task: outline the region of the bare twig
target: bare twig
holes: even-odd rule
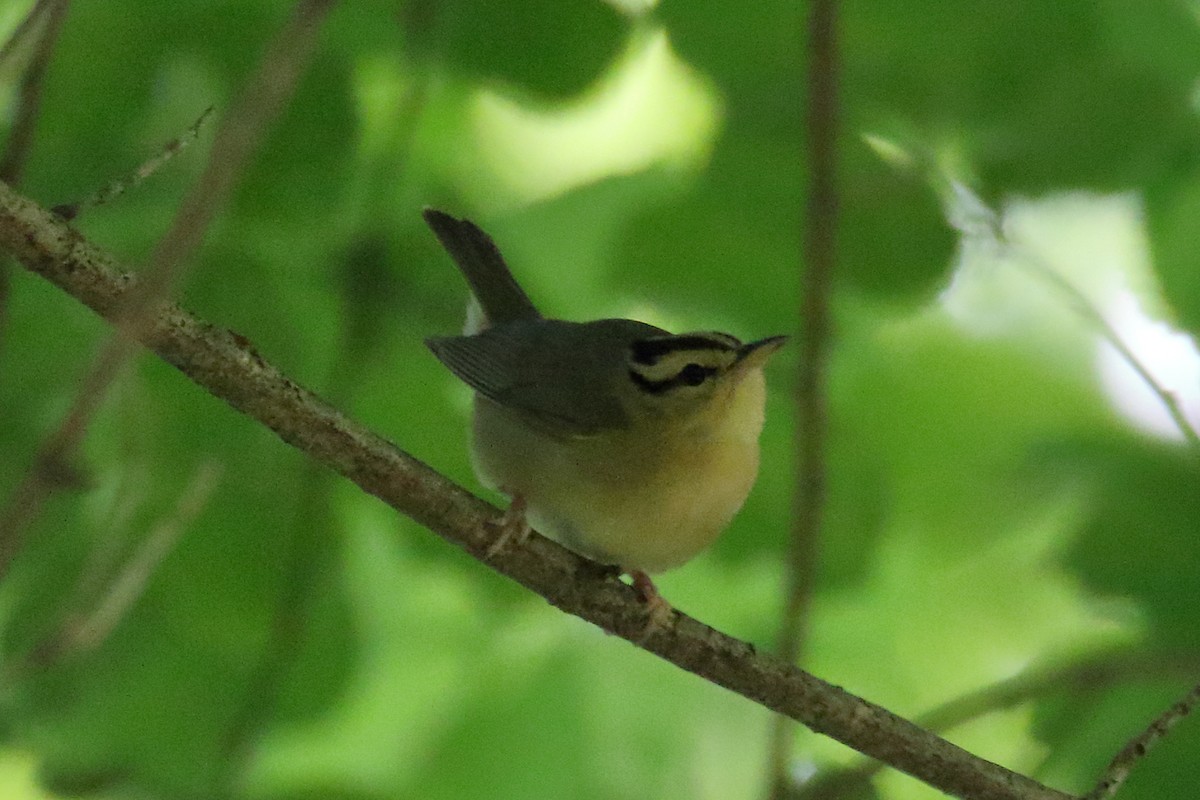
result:
[[[288,103],[315,50],[321,24],[335,0],[300,0],[262,58],[256,71],[216,131],[208,164],[197,184],[182,204],[170,232],[161,241],[152,261],[154,266],[139,283],[146,287],[140,292],[150,298],[164,297],[178,279],[178,273],[199,246],[210,223],[226,203],[238,179]]]
[[[1131,654],[1106,654],[1075,664],[1032,668],[1012,677],[951,700],[917,718],[916,722],[923,727],[940,734],[977,719],[1051,695],[1094,693],[1109,687],[1137,681],[1174,679],[1195,674],[1198,667],[1196,655]],[[858,796],[884,765],[864,759],[860,763],[822,773],[801,787],[795,787],[788,796],[789,800],[843,800]]]
[[[1133,352],[1104,316],[1080,290],[1066,279],[1029,248],[1024,248],[1018,263],[1024,263],[1028,270],[1057,289],[1089,324],[1093,325],[1104,339],[1135,372],[1162,404],[1179,431],[1193,451],[1200,455],[1200,434],[1188,419],[1175,393],[1163,386]]]
[[[82,608],[92,603],[103,590],[104,585],[119,568],[119,564],[128,557],[129,543],[123,533],[134,530],[134,518],[140,506],[147,498],[147,487],[150,482],[144,466],[132,457],[124,462],[105,515],[94,527],[99,534],[89,550],[74,586],[68,608]]]
[[[45,21],[33,46],[33,53],[22,77],[10,133],[3,155],[0,159],[0,180],[13,186],[18,186],[30,151],[40,109],[43,85],[52,52],[67,12],[70,0],[38,0],[0,51],[0,64],[4,63],[24,38],[33,36],[44,16]],[[5,259],[0,261],[0,344],[7,324],[7,313],[10,288],[10,266]]]
[[[1124,783],[1135,766],[1175,725],[1192,711],[1200,700],[1200,684],[1197,684],[1181,699],[1165,711],[1157,718],[1140,734],[1129,741],[1113,759],[1093,790],[1086,796],[1084,800],[1105,800],[1114,796]]]
[[[225,205],[240,174],[289,99],[314,50],[320,25],[334,0],[301,0],[264,56],[254,76],[217,131],[206,168],[178,211],[171,226],[154,251],[149,268],[121,297],[122,306],[115,315],[116,334],[104,346],[84,378],[74,402],[57,429],[42,444],[32,466],[0,517],[0,579],[4,576],[21,547],[24,529],[34,517],[54,486],[48,476],[59,472],[83,437],[108,388],[134,352],[134,343],[145,336],[157,307],[179,281],[213,219]]]
[[[151,576],[185,531],[191,526],[206,504],[219,479],[221,467],[213,461],[200,467],[184,491],[173,514],[158,524],[109,586],[94,609],[70,635],[68,643],[74,649],[86,650],[93,648],[103,641],[143,592]]]
[[[49,636],[37,647],[31,660],[31,666],[44,667],[63,659],[99,647],[143,593],[151,577],[163,560],[172,550],[182,534],[190,527],[203,509],[219,478],[221,468],[212,461],[201,466],[185,489],[171,515],[160,521],[92,603],[92,608],[86,612],[72,612],[60,629]]]
[[[59,205],[52,210],[66,220],[75,220],[83,209],[102,205],[138,186],[197,139],[201,128],[214,110],[210,105],[183,134],[171,140],[156,154],[128,174],[109,182],[91,197],[84,201]]]
[[[836,259],[836,233],[838,204],[836,174],[836,141],[838,126],[836,0],[813,0],[809,18],[808,158],[810,177],[807,212],[806,263],[801,325],[801,349],[796,401],[797,482],[795,487],[793,518],[786,569],[786,591],[778,644],[779,657],[790,664],[801,661],[816,577],[826,489],[825,445],[827,426],[827,404],[825,378],[830,332],[829,305]],[[791,783],[789,767],[795,725],[786,716],[773,717],[768,757],[772,796],[780,797]]]
[[[1046,282],[1102,337],[1135,372],[1161,403],[1193,453],[1200,456],[1200,432],[1189,420],[1175,393],[1163,386],[1131,349],[1090,299],[1058,271],[1035,249],[1013,239],[1006,230],[1000,215],[967,187],[954,181],[941,179],[936,173],[933,180],[941,187],[951,224],[966,238],[981,240],[1000,249],[1033,276]]]
[[[498,552],[486,565],[547,599],[550,603],[710,681],[909,774],[955,797],[976,800],[1069,800],[1073,798],[970,753],[887,711],[676,611],[662,628],[646,636],[646,611],[631,587],[614,578],[600,575],[594,565],[542,536],[532,535],[523,546]],[[281,438],[356,483],[361,488],[481,560],[493,541],[493,530],[502,513],[329,406],[258,355],[244,338],[203,322],[171,303],[159,304],[140,329],[142,343],[207,390],[277,433]],[[110,322],[117,322],[138,281],[118,270],[114,260],[49,212],[0,183],[0,249],[16,257],[27,268],[71,294]]]
[[[40,108],[44,81],[52,53],[68,9],[70,0],[45,0],[44,5],[41,1],[31,10],[25,22],[44,13],[46,19],[35,44],[31,59],[25,70],[19,87],[14,119],[3,157],[0,161],[0,179],[11,185],[18,184],[30,150]],[[20,27],[9,41],[14,41],[21,31]]]
[[[61,0],[37,0],[9,37],[0,48],[0,67],[3,67],[10,58],[14,58],[17,52],[36,31],[43,18],[50,8]]]

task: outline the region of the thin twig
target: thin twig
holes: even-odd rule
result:
[[[316,46],[320,24],[334,0],[301,0],[261,60],[259,68],[216,132],[206,168],[181,205],[170,228],[156,247],[147,270],[121,298],[122,307],[115,317],[116,331],[93,363],[62,422],[39,449],[32,466],[0,517],[0,580],[4,577],[21,547],[24,531],[54,487],[49,476],[60,472],[83,437],[108,388],[135,351],[134,343],[146,335],[159,305],[178,284],[211,223],[230,197],[235,183],[287,103]]]
[[[1031,247],[1014,242],[1004,229],[999,216],[965,187],[956,185],[952,188],[965,212],[956,225],[966,235],[983,236],[1008,250],[1014,261],[1058,291],[1086,323],[1094,327],[1101,336],[1135,372],[1162,404],[1193,454],[1200,454],[1200,433],[1188,418],[1175,393],[1163,386],[1137,356],[1089,298],[1056,270],[1043,256]],[[1197,684],[1184,698],[1168,709],[1141,734],[1133,739],[1116,755],[1098,784],[1084,800],[1104,800],[1112,796],[1125,781],[1136,762],[1200,702],[1200,684]]]
[[[0,48],[0,67],[3,67],[10,58],[14,58],[16,53],[29,37],[33,35],[42,18],[52,5],[61,1],[59,0],[38,0],[30,9],[26,15],[16,27],[10,36]]]
[[[157,153],[128,174],[111,181],[86,200],[57,206],[53,210],[60,216],[68,220],[75,220],[83,209],[103,205],[139,185],[185,149],[197,139],[201,128],[215,109],[209,106],[183,134],[172,139]]]
[[[147,489],[151,482],[145,466],[134,458],[123,459],[123,466],[104,517],[94,526],[100,534],[92,545],[80,570],[68,608],[82,608],[91,603],[128,555],[130,544],[122,533],[133,530],[135,515],[147,498]]]
[[[216,462],[202,464],[184,491],[172,515],[159,523],[110,585],[95,608],[71,634],[68,641],[70,645],[81,650],[92,649],[104,641],[132,605],[142,594],[152,575],[183,534],[193,523],[205,506],[218,481],[222,470]]]
[[[43,87],[51,56],[71,0],[40,0],[29,12],[0,51],[0,65],[10,56],[25,37],[33,35],[44,16],[45,21],[33,46],[33,52],[20,83],[10,134],[0,161],[0,180],[12,186],[19,186],[29,154],[40,110]],[[3,258],[0,262],[0,345],[6,328],[10,287],[10,264]]]
[[[70,465],[71,456],[78,442],[82,440],[87,425],[104,399],[104,389],[119,373],[127,358],[133,351],[133,342],[118,332],[100,352],[84,377],[71,405],[58,426],[39,446],[32,465],[13,493],[7,506],[0,515],[0,580],[4,576],[23,543],[23,531],[36,515],[47,496],[53,491],[65,487],[76,488],[76,481],[62,481],[59,476],[75,474],[75,470]]]
[[[45,78],[56,41],[67,13],[70,0],[48,0],[44,9],[46,21],[35,44],[32,56],[25,70],[20,84],[13,122],[3,156],[0,160],[0,180],[13,185],[18,185],[31,147],[39,113]],[[43,8],[40,3],[31,10],[26,22]]]
[[[171,514],[159,522],[92,603],[92,609],[85,613],[73,612],[59,630],[49,636],[35,649],[30,666],[44,668],[64,659],[94,649],[103,643],[143,593],[151,577],[182,535],[193,523],[205,506],[219,479],[221,467],[213,461],[202,465],[188,484]]]
[[[941,186],[950,222],[964,236],[991,243],[1006,252],[1009,257],[1035,277],[1044,281],[1054,288],[1085,321],[1094,327],[1101,336],[1135,372],[1161,403],[1193,453],[1200,454],[1200,432],[1189,420],[1175,393],[1163,386],[1142,362],[1088,297],[1054,268],[1036,249],[1014,240],[1005,229],[1001,216],[966,186],[954,181],[942,180],[935,175],[934,180]]]
[[[592,564],[542,536],[531,534],[525,545],[498,552],[486,565],[543,597],[560,610],[579,617],[697,675],[911,775],[952,796],[972,800],[1074,800],[1069,796],[972,754],[865,700],[676,611],[665,626],[647,636],[645,609],[632,588],[614,578],[601,576]],[[160,303],[141,329],[143,344],[207,390],[275,432],[283,439],[483,562],[502,513],[347,417],[266,362],[244,338],[201,321],[172,303]],[[116,323],[137,280],[120,271],[114,260],[49,212],[0,183],[0,250],[12,254],[24,265],[84,303],[108,321]]]
[[[1129,741],[1113,759],[1092,791],[1086,796],[1084,800],[1106,800],[1116,794],[1138,762],[1179,722],[1193,710],[1200,701],[1200,684],[1197,684],[1181,699],[1165,711],[1157,718],[1140,734]]]
[[[1052,695],[1094,693],[1111,686],[1137,681],[1172,679],[1195,674],[1198,666],[1196,656],[1173,656],[1157,653],[1129,655],[1107,654],[1076,664],[1035,668],[953,699],[915,719],[922,728],[941,734],[983,717]],[[871,780],[885,765],[865,759],[847,767],[823,772],[788,795],[789,800],[845,800],[863,792]]]
[[[1129,347],[1104,316],[1081,291],[1050,266],[1042,257],[1027,247],[1023,249],[1023,258],[1019,255],[1017,261],[1024,264],[1029,271],[1049,283],[1063,294],[1080,315],[1091,324],[1118,354],[1135,372],[1162,404],[1180,433],[1195,452],[1200,454],[1200,434],[1188,419],[1175,393],[1162,385]]]
[[[825,453],[827,430],[826,370],[830,335],[830,298],[836,261],[836,235],[838,206],[836,141],[838,128],[838,100],[837,9],[835,0],[813,0],[809,16],[808,43],[810,54],[807,126],[810,181],[807,207],[805,276],[801,320],[800,361],[796,399],[796,461],[797,479],[786,569],[786,595],[779,633],[778,656],[788,663],[797,663],[802,659],[817,572],[826,489]],[[780,797],[792,783],[789,768],[795,724],[783,715],[773,718],[769,749],[769,770],[772,796]]]

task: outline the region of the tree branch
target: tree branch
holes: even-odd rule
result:
[[[1200,684],[1197,684],[1181,699],[1175,703],[1154,720],[1144,731],[1129,741],[1113,759],[1093,790],[1086,796],[1084,800],[1106,800],[1116,794],[1136,765],[1177,724],[1195,708],[1200,701]]]
[[[34,26],[44,14],[46,21],[35,44],[33,54],[21,80],[11,131],[0,164],[0,179],[11,184],[19,183],[32,143],[40,108],[44,81],[56,41],[67,12],[70,0],[44,0],[33,7],[24,21],[9,41],[17,42],[28,29],[25,25]]]
[[[15,50],[26,36],[38,35],[33,45],[33,53],[21,79],[10,132],[0,163],[0,180],[14,186],[19,185],[31,147],[40,109],[44,81],[53,50],[67,12],[70,0],[39,0],[0,49],[0,67]],[[10,264],[0,261],[0,344],[7,324],[10,280]],[[46,20],[40,32],[36,30],[43,16]]]
[[[222,469],[214,461],[201,465],[178,500],[174,510],[155,525],[146,537],[90,602],[91,607],[86,609],[72,608],[61,624],[38,644],[29,658],[18,664],[20,669],[45,668],[83,652],[93,650],[104,642],[142,595],[157,569],[202,511],[218,481]]]
[[[121,296],[122,307],[110,312],[116,331],[96,356],[63,420],[39,447],[33,465],[16,489],[8,506],[0,512],[0,579],[5,575],[23,545],[23,529],[36,517],[43,502],[55,486],[55,477],[71,470],[65,467],[112,383],[124,368],[134,349],[134,343],[142,340],[159,303],[180,282],[211,223],[225,206],[243,170],[288,102],[315,48],[320,25],[335,0],[298,0],[288,21],[268,47],[253,76],[217,130],[205,170],[181,204],[168,231],[160,238],[142,278]]]
[[[1106,653],[1079,663],[1032,667],[1014,676],[953,699],[916,718],[917,724],[932,731],[941,733],[993,713],[1004,711],[1052,695],[1096,693],[1113,686],[1130,684],[1137,681],[1171,679],[1195,675],[1197,668],[1197,657],[1193,654],[1135,653]],[[878,762],[863,762],[822,772],[800,787],[793,787],[787,797],[791,800],[843,800],[865,794],[871,780],[882,768]]]
[[[645,611],[631,587],[598,572],[593,564],[541,536],[531,535],[525,546],[506,549],[487,562],[489,566],[547,599],[553,605],[630,641],[680,667],[893,766],[953,796],[970,800],[1073,800],[1067,795],[978,757],[881,708],[675,611],[665,629],[646,635]],[[368,492],[481,560],[496,534],[483,523],[499,520],[500,512],[385,440],[346,417],[263,359],[245,338],[200,320],[173,304],[162,303],[139,332],[142,343],[208,391],[274,431],[280,438],[346,477]],[[119,271],[114,260],[54,215],[0,183],[0,248],[110,321],[114,321],[137,280]]]

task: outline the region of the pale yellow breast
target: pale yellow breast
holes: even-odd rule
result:
[[[682,564],[710,545],[742,506],[756,478],[765,389],[761,371],[754,370],[731,388],[731,395],[716,408],[720,413],[693,420],[687,429],[663,431],[661,425],[648,425],[588,438],[558,440],[531,430],[510,412],[484,399],[477,400],[474,436],[476,470],[485,483],[509,494],[520,493],[527,499],[532,527],[593,560],[656,573]]]

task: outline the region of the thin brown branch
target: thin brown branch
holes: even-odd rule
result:
[[[13,186],[19,185],[31,148],[41,105],[42,91],[51,56],[71,0],[38,0],[0,51],[0,65],[10,56],[22,40],[40,32],[33,45],[33,53],[23,75],[18,91],[11,129],[0,163],[0,180]],[[7,325],[7,316],[10,287],[10,266],[6,260],[0,260],[0,343]],[[43,17],[45,21],[37,32]]]
[[[81,209],[96,207],[107,203],[139,185],[185,149],[199,137],[200,130],[215,108],[209,106],[183,134],[172,139],[157,153],[145,161],[128,174],[111,181],[85,201],[64,204],[54,207],[54,212],[65,219],[76,221]]]
[[[1175,392],[1168,389],[1156,378],[1099,310],[1084,293],[1055,270],[1029,248],[1023,249],[1026,260],[1020,262],[1030,271],[1053,286],[1065,297],[1087,323],[1092,325],[1102,337],[1149,388],[1165,409],[1182,437],[1196,455],[1200,455],[1200,433],[1188,418]]]
[[[107,588],[94,608],[71,633],[69,644],[80,650],[92,649],[103,642],[142,594],[151,577],[184,533],[194,522],[205,506],[219,479],[221,467],[211,462],[201,465],[185,489],[171,515],[157,525]]]
[[[1008,229],[1007,220],[990,207],[968,187],[957,182],[943,178],[935,171],[934,180],[940,185],[951,224],[963,235],[964,241],[973,239],[998,248],[1028,273],[1050,285],[1115,351],[1146,385],[1160,402],[1194,456],[1200,455],[1200,429],[1189,419],[1177,394],[1158,380],[1124,340],[1092,300],[1065,277],[1035,247],[1015,239]]]
[[[92,607],[85,612],[72,612],[60,629],[49,636],[36,649],[30,665],[43,668],[65,658],[94,649],[104,642],[143,593],[153,574],[181,537],[200,514],[217,483],[221,470],[217,463],[206,463],[199,468],[180,497],[171,514],[160,521],[91,603]]]
[[[1084,800],[1106,800],[1114,796],[1127,779],[1134,768],[1141,759],[1186,716],[1200,703],[1200,684],[1197,684],[1181,699],[1165,711],[1137,736],[1130,740],[1113,759],[1092,791],[1086,796]]]
[[[810,182],[807,202],[804,294],[801,311],[800,363],[796,393],[796,486],[787,560],[785,598],[778,641],[778,657],[791,664],[802,660],[816,575],[826,491],[825,451],[827,428],[826,366],[830,335],[830,298],[836,261],[837,195],[838,69],[836,0],[813,0],[808,23],[809,70],[807,127]],[[781,797],[791,783],[789,766],[794,736],[794,723],[783,715],[773,718],[769,755],[771,795]]]
[[[39,113],[45,77],[57,39],[68,10],[70,0],[50,0],[43,10],[41,2],[31,10],[26,22],[40,12],[47,17],[34,46],[33,54],[25,70],[19,87],[14,119],[0,164],[0,180],[13,185],[18,185],[31,147]]]
[[[1177,679],[1197,673],[1198,660],[1195,654],[1140,653],[1132,655],[1106,654],[1075,664],[1031,668],[1014,676],[953,699],[918,717],[916,722],[923,727],[940,734],[980,718],[1049,696],[1093,694],[1109,687],[1150,680]],[[802,786],[793,788],[787,796],[790,800],[843,800],[864,795],[871,779],[884,767],[878,762],[863,760],[858,764],[824,772]]]
[[[0,67],[4,67],[36,32],[38,26],[49,9],[61,0],[37,0],[0,48]]]
[[[71,457],[110,386],[135,351],[134,343],[146,335],[147,327],[153,324],[156,308],[178,284],[211,223],[225,205],[240,174],[287,103],[316,46],[321,23],[334,0],[301,0],[261,60],[259,68],[217,130],[206,168],[182,204],[166,234],[161,238],[143,275],[121,297],[122,307],[113,314],[116,331],[94,361],[62,422],[39,449],[32,466],[0,517],[0,579],[4,576],[22,546],[24,531],[55,486],[50,476],[59,473]]]
[[[976,800],[1073,800],[1067,795],[978,757],[879,707],[676,611],[667,625],[646,637],[646,611],[631,587],[595,569],[595,565],[541,536],[531,535],[525,545],[498,552],[486,565],[542,596],[554,605],[710,681],[909,774],[955,797]],[[265,425],[283,439],[481,561],[493,541],[500,512],[339,412],[263,359],[244,338],[200,320],[173,304],[160,303],[139,331],[142,343],[208,391]],[[120,271],[113,259],[41,207],[0,183],[0,249],[115,324],[138,281]]]
[[[140,283],[145,288],[140,292],[150,298],[163,298],[178,280],[180,271],[200,245],[211,222],[224,207],[238,179],[287,105],[315,50],[322,23],[335,0],[299,0],[290,17],[265,52],[256,71],[216,131],[208,164],[196,185],[183,202],[170,231],[161,241],[151,261],[154,266]]]

